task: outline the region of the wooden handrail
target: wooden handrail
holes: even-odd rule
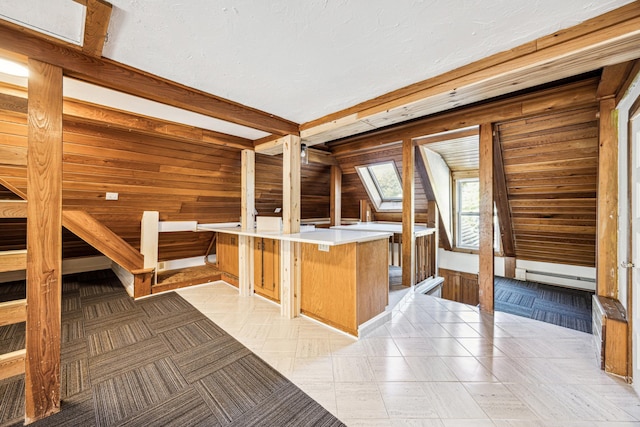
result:
[[[0,355],[0,380],[2,380],[14,376],[22,374],[25,372],[26,349],[23,349]]]
[[[18,300],[10,301],[0,303],[0,326],[3,326],[27,321],[26,320],[26,299],[22,299]]]
[[[63,210],[63,226],[86,242],[113,261],[131,273],[144,269],[144,259],[141,253],[139,252],[111,230],[93,217],[85,211],[71,210]]]

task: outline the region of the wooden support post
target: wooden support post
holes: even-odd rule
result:
[[[138,298],[150,295],[152,294],[152,290],[153,280],[155,274],[155,268],[149,269],[138,270],[133,272],[134,278],[134,298]]]
[[[144,211],[141,222],[141,230],[140,251],[144,258],[144,268],[157,270],[158,256],[159,230],[159,212],[155,211]],[[134,281],[134,295],[137,297],[151,294],[151,285],[156,284],[157,278],[157,274],[150,274],[149,294],[144,294],[146,289],[136,289],[135,284],[140,282]]]
[[[617,126],[617,112],[614,98],[608,98],[600,101],[600,115],[598,171],[597,224],[597,295],[618,299],[618,272],[617,259],[618,239],[617,235],[618,225],[618,149]]]
[[[342,184],[342,171],[339,165],[331,165],[331,178],[330,201],[330,222],[331,226],[337,226],[341,225],[341,206]]]
[[[429,240],[430,244],[430,261],[432,268],[431,274],[435,277],[439,275],[438,268],[438,254],[440,237],[439,218],[439,213],[436,200],[428,200],[427,227],[431,228],[435,228],[435,231]]]
[[[505,268],[505,277],[510,278],[515,278],[516,262],[516,258],[514,257],[506,257],[504,258]]]
[[[479,214],[480,218],[479,269],[479,292],[480,308],[485,311],[493,312],[494,308],[494,226],[493,215],[494,211],[493,182],[493,143],[494,139],[492,125],[489,123],[480,125],[479,156],[479,171],[480,203]]]
[[[27,207],[27,301],[25,391],[25,425],[60,411],[60,384],[61,298],[62,173],[62,99],[62,69],[30,58],[28,63],[29,69],[28,96],[28,141],[27,184],[29,201]]]
[[[415,213],[414,190],[415,152],[412,139],[408,138],[403,140],[402,175],[403,196],[402,207],[402,284],[405,286],[415,286],[415,246],[414,231]]]
[[[241,165],[242,169],[241,176],[241,225],[242,229],[254,230],[255,222],[255,152],[252,150],[242,150]],[[254,292],[253,267],[253,250],[254,238],[246,236],[239,236],[238,244],[239,256],[239,291],[241,296],[252,296]]]
[[[300,229],[300,136],[289,135],[283,139],[283,232],[287,234],[298,233]],[[281,251],[282,282],[281,291],[281,313],[284,317],[293,318],[300,314],[300,283],[301,279],[300,252],[300,244],[287,241],[283,241]]]

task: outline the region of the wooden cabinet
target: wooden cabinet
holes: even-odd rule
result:
[[[302,244],[301,291],[301,312],[320,321],[357,336],[359,326],[384,311],[388,301],[389,282],[388,277],[388,239],[381,239],[376,241],[329,246],[328,250],[319,248],[317,244]]]
[[[230,282],[236,286],[237,286],[237,280],[239,273],[239,259],[238,236],[232,234],[218,233],[217,240],[216,258],[218,265],[218,269],[230,276]]]
[[[442,298],[471,305],[478,305],[479,301],[479,294],[478,275],[451,270],[441,269],[439,271],[439,275],[445,279],[442,288]]]
[[[254,245],[254,289],[257,294],[279,302],[280,298],[279,284],[280,282],[280,241],[278,240],[263,238],[255,238]]]

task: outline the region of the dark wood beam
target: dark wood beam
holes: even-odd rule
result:
[[[25,389],[25,425],[60,411],[61,304],[62,280],[61,269],[62,249],[62,69],[30,58],[29,63],[29,88],[27,185],[29,189],[29,200],[27,208],[27,299]]]
[[[108,88],[202,114],[222,120],[280,135],[299,134],[299,126],[292,122],[262,111],[200,91],[104,58],[96,58],[63,44],[54,42],[26,29],[20,31],[5,21],[0,20],[0,49],[55,65],[63,69],[65,75]]]
[[[501,145],[498,132],[496,131],[494,136],[493,153],[494,183],[494,195],[498,217],[500,237],[504,256],[509,257],[515,257],[515,248],[510,209],[509,204],[507,186]]]
[[[616,97],[619,92],[628,78],[630,73],[633,68],[635,60],[604,67],[602,73],[596,94],[599,99],[607,97]]]
[[[479,155],[480,167],[479,173],[480,195],[480,220],[479,269],[479,297],[481,310],[492,312],[494,311],[494,258],[493,235],[494,231],[493,218],[494,205],[493,188],[493,131],[491,123],[480,125]]]
[[[112,5],[103,0],[86,0],[86,6],[84,42],[83,41],[82,51],[90,56],[101,57],[106,38],[112,9]]]

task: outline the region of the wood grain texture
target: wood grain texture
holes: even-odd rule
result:
[[[0,303],[0,326],[3,326],[27,321],[26,320],[26,299],[22,299],[18,300],[10,301]]]
[[[415,269],[416,271],[415,244],[414,230],[415,220],[415,151],[412,139],[404,139],[402,147],[403,160],[402,167],[402,188],[403,192],[402,205],[402,282],[403,286],[414,286],[416,282]]]
[[[444,278],[444,281],[442,289],[442,298],[475,306],[479,304],[479,294],[478,275],[475,274],[440,268],[439,271],[439,275]]]
[[[437,201],[438,198],[434,189],[434,185],[431,181],[427,167],[427,161],[425,152],[418,147],[416,147],[415,159],[416,165],[416,170],[420,178],[419,181],[429,204],[433,201],[435,210],[438,212],[437,218],[428,215],[427,222],[436,220],[439,228],[439,244],[446,250],[451,250],[453,241],[452,232],[448,227],[445,227],[443,219],[439,212],[438,203],[444,203],[444,201]],[[421,186],[416,186],[417,190]],[[428,213],[429,209],[430,205],[428,205]]]
[[[358,243],[356,250],[356,288],[357,310],[357,325],[360,325],[376,316],[384,311],[388,303],[389,285],[389,273],[388,275],[389,254],[388,241],[384,239],[368,242]]]
[[[27,218],[27,202],[23,200],[0,200],[0,218]]]
[[[28,147],[27,186],[29,190],[29,201],[27,207],[27,306],[25,388],[25,424],[46,417],[60,410],[60,368],[61,300],[62,284],[61,279],[62,243],[62,159],[63,153],[62,130],[62,69],[30,58],[29,63]]]
[[[21,349],[13,352],[2,354],[0,356],[0,380],[2,380],[18,375],[25,373],[25,367],[26,353],[25,349]]]
[[[255,293],[280,303],[280,283],[281,279],[280,270],[280,241],[275,239],[255,238],[254,247],[254,287]]]
[[[111,13],[112,5],[102,0],[86,0],[86,8],[84,34],[84,40],[82,48],[83,52],[91,56],[98,57],[102,57],[102,52],[107,34]]]
[[[63,213],[65,227],[113,261],[131,273],[145,268],[143,255],[107,227],[98,221],[85,211],[69,210],[65,210]]]
[[[223,120],[268,132],[282,135],[298,133],[298,125],[273,115],[212,95],[202,92],[106,59],[93,57],[58,42],[51,41],[35,32],[27,30],[20,31],[5,21],[0,21],[0,48],[55,65],[63,69],[66,75],[116,90]]]
[[[495,132],[493,147],[494,188],[494,196],[498,218],[501,247],[502,254],[507,257],[515,257],[515,249],[512,225],[511,213],[509,207],[509,197],[504,169],[504,162],[502,156],[502,152],[497,134]]]
[[[479,217],[480,225],[479,262],[480,263],[478,279],[479,283],[479,296],[480,308],[485,311],[493,312],[494,308],[494,250],[493,246],[494,236],[494,224],[493,219],[494,207],[493,184],[494,158],[493,141],[494,141],[492,124],[480,124],[480,169],[479,174],[480,196]]]
[[[243,150],[241,154],[241,216],[240,221],[243,229],[253,229],[255,225],[256,175],[256,171],[255,152],[251,150]],[[256,268],[251,256],[252,246],[254,239],[247,236],[238,236],[238,266],[238,279],[240,294],[242,296],[249,296],[253,295],[254,289],[254,282],[252,279],[252,268]]]
[[[331,179],[330,196],[330,224],[333,226],[341,225],[342,221],[342,171],[339,165],[332,165],[330,175]]]
[[[600,102],[599,143],[598,169],[597,228],[597,259],[596,263],[597,271],[597,295],[614,298],[618,297],[618,183],[618,162],[617,111],[615,111],[615,99],[606,99]]]
[[[239,263],[238,240],[238,236],[222,233],[218,233],[217,242],[217,247],[216,251],[218,267],[220,271],[236,277],[237,278],[239,274]]]
[[[357,243],[331,246],[329,252],[318,251],[318,245],[312,244],[302,244],[302,267],[301,312],[347,332],[353,335],[357,335],[357,294],[356,283],[357,279],[356,264]]]
[[[25,270],[27,265],[27,250],[8,250],[0,252],[0,272],[8,272]]]

